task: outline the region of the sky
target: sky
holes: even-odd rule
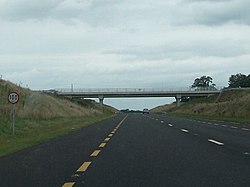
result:
[[[71,88],[71,83],[76,88],[176,88],[189,87],[195,79],[204,75],[212,77],[215,84],[220,87],[228,86],[228,81],[230,76],[237,73],[250,74],[250,0],[118,0],[45,0],[41,1],[35,0],[0,0],[0,76],[4,79],[35,90],[48,89]],[[119,109],[126,108],[136,109],[149,108],[174,101],[173,98],[146,98],[142,99],[105,99],[104,103],[109,104]]]

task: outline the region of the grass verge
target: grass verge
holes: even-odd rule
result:
[[[4,156],[17,151],[45,142],[49,140],[63,135],[68,133],[82,128],[105,119],[112,117],[112,114],[104,114],[100,115],[93,115],[85,117],[69,118],[58,118],[51,120],[22,120],[20,119],[17,121],[15,135],[8,134],[4,134],[0,135],[0,157]]]

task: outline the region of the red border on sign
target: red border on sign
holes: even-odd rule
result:
[[[16,92],[10,92],[8,96],[8,99],[9,103],[14,104],[18,103],[19,99],[19,94]],[[16,94],[18,96],[17,101],[13,102],[11,102],[9,98],[11,94]]]

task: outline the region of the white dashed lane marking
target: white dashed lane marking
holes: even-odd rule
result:
[[[225,144],[223,143],[212,139],[208,139],[209,142],[222,146]]]
[[[189,131],[185,129],[182,129],[180,130],[186,133],[190,132]]]
[[[241,130],[248,131],[250,131],[250,129],[245,128],[241,128]]]

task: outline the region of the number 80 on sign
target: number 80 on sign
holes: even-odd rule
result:
[[[8,101],[12,104],[16,104],[19,100],[19,94],[16,92],[11,92],[8,97]]]

